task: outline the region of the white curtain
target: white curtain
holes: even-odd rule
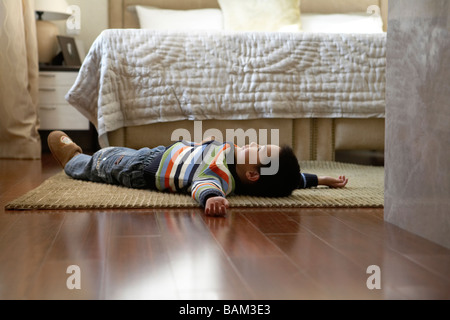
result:
[[[0,158],[23,159],[41,159],[41,144],[38,131],[39,123],[37,111],[38,89],[38,80],[39,72],[35,17],[33,0],[0,0]]]

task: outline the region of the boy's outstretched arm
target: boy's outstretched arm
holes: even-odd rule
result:
[[[227,199],[223,197],[217,196],[219,197],[213,197],[209,198],[206,202],[205,209],[205,214],[211,216],[225,216],[229,207],[229,203]]]
[[[343,188],[347,185],[348,181],[348,180],[349,179],[344,176],[339,176],[339,178],[335,178],[327,176],[321,176],[319,177],[318,178],[318,184],[328,186],[332,188]]]

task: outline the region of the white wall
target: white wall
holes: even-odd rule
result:
[[[80,41],[84,46],[85,52],[87,52],[94,41],[102,31],[108,28],[108,0],[67,0],[68,5],[76,5],[80,7],[81,11],[81,30],[80,34],[73,37]],[[58,22],[59,29],[61,34],[66,34],[65,22]]]

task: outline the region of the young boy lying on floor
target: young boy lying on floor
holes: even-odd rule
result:
[[[64,169],[67,175],[75,179],[119,185],[130,188],[189,193],[204,208],[207,215],[218,216],[225,215],[229,206],[227,196],[235,194],[269,197],[282,197],[289,196],[296,189],[309,188],[323,185],[335,188],[344,188],[349,180],[342,176],[337,178],[301,173],[298,161],[291,148],[272,145],[262,146],[253,143],[242,148],[230,143],[223,143],[210,139],[197,143],[182,141],[177,142],[168,147],[161,146],[152,149],[148,148],[137,150],[121,147],[110,147],[99,150],[92,156],[84,154],[81,148],[70,139],[63,131],[53,131],[48,138],[48,144],[51,152]]]

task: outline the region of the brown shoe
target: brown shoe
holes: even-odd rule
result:
[[[75,155],[83,153],[82,149],[69,138],[68,135],[61,131],[52,131],[48,137],[48,145],[53,155],[63,168]]]

